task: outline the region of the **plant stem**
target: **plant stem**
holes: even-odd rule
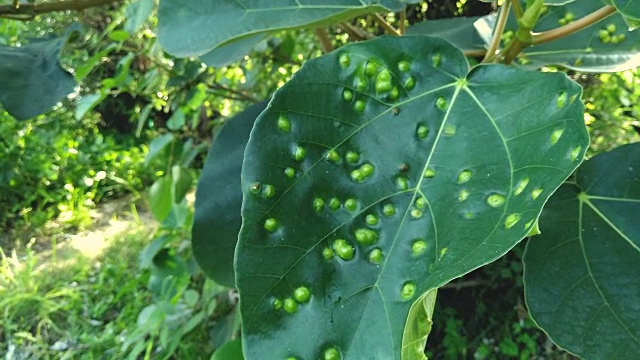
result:
[[[570,35],[600,21],[616,12],[616,8],[610,5],[607,5],[586,16],[558,28],[533,35],[532,43],[535,45],[545,43],[563,37]]]
[[[315,28],[314,31],[315,34],[318,38],[321,44],[321,46],[323,50],[323,52],[328,53],[332,51],[333,50],[333,46],[331,40],[328,35],[325,29],[323,28]]]
[[[519,0],[511,0],[510,3],[512,3],[514,15],[515,15],[516,20],[519,20],[522,16],[524,12],[520,3]]]
[[[380,14],[374,13],[373,16],[376,21],[384,28],[387,33],[397,36],[401,35],[399,31],[396,29],[383,18]]]
[[[398,29],[400,33],[400,34],[404,34],[405,32],[406,12],[406,8],[400,12],[399,18],[399,22]]]
[[[356,40],[364,40],[368,39],[373,38],[373,35],[354,26],[348,23],[344,22],[337,25],[339,26],[339,27],[350,35],[350,37],[354,38]]]
[[[492,40],[482,62],[489,62],[495,58],[495,54],[498,49],[505,26],[508,18],[510,7],[512,0],[508,0],[501,7],[492,38]],[[514,1],[520,1],[518,0],[513,0]]]
[[[0,5],[0,17],[8,17],[22,19],[15,15],[23,15],[26,17],[44,13],[70,10],[75,11],[81,10],[92,7],[115,3],[123,2],[123,0],[63,0],[63,1],[36,3],[23,3],[17,8],[12,5]]]

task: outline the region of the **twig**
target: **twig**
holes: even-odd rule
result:
[[[381,26],[385,29],[385,31],[391,34],[397,36],[401,36],[400,32],[396,29],[390,24],[380,15],[374,12],[373,17],[378,23]]]
[[[482,49],[477,49],[479,50],[463,50],[463,54],[467,57],[473,57],[475,58],[485,56],[487,53],[487,51]]]
[[[0,5],[0,17],[5,17],[15,15],[21,15],[34,16],[38,14],[61,11],[75,11],[82,10],[87,8],[122,2],[124,0],[60,0],[62,1],[37,3],[26,3],[22,4],[18,7],[11,5]]]
[[[208,92],[216,94],[216,90],[220,91],[224,91],[234,95],[234,96],[223,95],[230,99],[236,100],[240,100],[249,101],[255,103],[262,101],[252,96],[245,93],[225,86],[220,84],[208,84],[209,89],[207,89],[207,93]]]
[[[610,5],[607,5],[586,16],[569,23],[561,27],[533,35],[532,44],[540,44],[570,35],[600,21],[616,12],[616,8]]]
[[[315,35],[317,36],[320,41],[323,51],[323,52],[328,53],[332,51],[333,50],[333,46],[331,40],[328,35],[325,29],[323,28],[315,28],[314,31]]]
[[[495,56],[497,50],[498,50],[503,32],[505,28],[509,13],[510,7],[512,1],[508,0],[503,4],[498,17],[490,45],[482,62],[488,62],[492,60]],[[513,0],[517,2],[518,0]]]
[[[345,22],[338,24],[339,27],[345,31],[352,37],[356,40],[364,40],[373,38],[373,35],[350,24]]]
[[[401,35],[405,33],[406,12],[406,8],[404,8],[400,13],[399,18],[399,22],[398,29]]]

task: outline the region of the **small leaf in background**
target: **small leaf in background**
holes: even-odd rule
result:
[[[236,283],[240,293],[244,350],[247,358],[259,358],[268,352],[271,358],[351,358],[374,353],[378,359],[400,358],[404,332],[421,319],[408,318],[412,305],[426,293],[502,256],[530,232],[546,200],[579,165],[588,145],[580,86],[563,74],[530,72],[499,65],[480,65],[470,70],[464,54],[443,39],[425,36],[385,37],[349,45],[306,63],[275,95],[254,126],[245,152],[242,170],[243,222],[235,256]],[[407,342],[419,341],[426,334],[414,334]]]
[[[80,120],[83,119],[87,112],[88,112],[97,106],[101,102],[106,98],[107,94],[106,92],[101,92],[99,93],[89,94],[82,96],[76,107],[75,116],[76,120]]]
[[[560,346],[585,359],[640,359],[640,143],[623,146],[610,152],[600,154],[585,162],[576,173],[575,183],[565,184],[551,197],[540,218],[541,234],[529,240],[524,256],[524,279],[527,304],[533,319]]]
[[[242,360],[244,359],[242,351],[242,346],[241,339],[236,339],[226,343],[214,352],[211,357],[211,360]]]
[[[267,102],[262,102],[251,107],[227,121],[222,130],[218,133],[210,150],[202,173],[198,182],[195,207],[194,224],[192,230],[192,244],[195,258],[205,273],[217,283],[231,287],[235,287],[235,277],[233,269],[233,259],[241,223],[241,211],[242,195],[240,183],[241,169],[245,147],[249,139],[249,134],[258,115],[266,108]]]
[[[149,151],[145,160],[145,164],[148,164],[165,149],[168,145],[172,143],[175,137],[172,133],[166,133],[152,140],[149,145]]]
[[[136,33],[141,26],[146,22],[151,15],[155,7],[155,0],[138,0],[133,2],[128,5],[125,11],[126,20],[124,25],[124,29],[128,34],[132,34]]]
[[[149,204],[151,212],[158,221],[161,222],[170,214],[173,203],[172,198],[172,178],[169,176],[165,176],[156,180],[152,185],[149,191]]]
[[[115,30],[111,32],[110,31],[109,35],[109,39],[114,41],[121,42],[126,40],[129,38],[129,34],[127,31],[121,30]]]
[[[193,182],[193,178],[189,170],[179,165],[174,165],[172,168],[172,183],[173,203],[179,203],[183,200],[185,196],[192,187]]]
[[[186,123],[186,116],[182,108],[178,108],[171,116],[168,120],[166,124],[168,129],[174,131],[176,131],[182,128]]]
[[[79,25],[71,25],[62,37],[45,40],[34,40],[30,44],[19,47],[0,46],[0,84],[0,102],[5,109],[18,120],[26,120],[49,111],[53,106],[74,90],[75,84],[74,77],[60,66],[58,59],[62,48],[72,34],[80,30]]]

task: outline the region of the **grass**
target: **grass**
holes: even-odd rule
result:
[[[88,359],[117,358],[125,334],[135,324],[139,313],[150,301],[150,295],[146,288],[146,277],[137,273],[137,257],[149,240],[149,230],[138,228],[117,239],[110,240],[105,250],[95,258],[86,257],[78,251],[53,251],[49,254],[36,254],[30,243],[19,257],[16,251],[11,254],[0,253],[0,346],[0,354],[10,359],[68,359],[77,358]]]

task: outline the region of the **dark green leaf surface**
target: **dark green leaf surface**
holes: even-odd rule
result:
[[[75,84],[73,76],[61,67],[58,60],[61,49],[71,34],[80,28],[77,26],[71,26],[64,36],[47,40],[34,41],[29,45],[17,47],[0,46],[0,85],[0,102],[7,111],[18,120],[26,120],[49,111],[53,106],[74,90]]]
[[[524,277],[527,304],[533,318],[557,344],[585,359],[640,359],[640,148],[640,144],[632,144],[597,156],[583,164],[577,171],[575,184],[564,184],[549,201],[540,218],[541,235],[532,238],[527,245],[524,257],[525,270]]]
[[[172,205],[172,187],[173,189],[172,178],[169,176],[165,176],[156,180],[149,190],[149,205],[152,213],[159,222],[163,221],[168,216],[171,211]]]
[[[640,66],[640,33],[629,31],[624,19],[620,14],[615,14],[599,22],[569,36],[529,48],[525,50],[525,56],[516,62],[527,67],[537,68],[547,65],[559,65],[579,71],[590,72],[614,72],[626,70]],[[540,32],[556,28],[564,24],[563,20],[569,13],[576,20],[602,7],[601,1],[576,1],[564,6],[550,7],[541,17],[533,31]]]
[[[214,67],[224,67],[240,60],[251,51],[254,47],[267,38],[267,34],[257,34],[242,38],[242,39],[223,45],[214,49],[208,53],[199,57],[207,66]]]
[[[640,20],[640,0],[613,0],[611,5],[615,6],[618,11],[626,17],[635,20]]]
[[[253,34],[269,32],[290,28],[307,27],[329,24],[354,17],[360,14],[388,9],[398,10],[411,1],[388,0],[348,0],[314,1],[274,0],[270,1],[252,0],[192,0],[188,1],[178,0],[161,0],[159,6],[159,41],[167,52],[178,57],[197,56],[203,55],[224,44]]]
[[[407,34],[427,35],[440,37],[450,42],[461,50],[481,50],[485,49],[485,43],[476,30],[474,26],[475,21],[483,17],[456,17],[443,19],[423,21],[412,26],[407,30]]]
[[[276,94],[255,125],[245,153],[242,178],[243,222],[235,260],[236,280],[240,293],[245,355],[248,359],[315,359],[340,354],[343,359],[399,359],[409,309],[421,295],[503,255],[530,231],[546,199],[581,161],[588,142],[579,87],[563,74],[527,72],[499,65],[478,66],[469,72],[467,61],[459,50],[440,38],[409,36],[401,38],[385,37],[344,47],[333,53],[310,61]]]
[[[250,132],[257,117],[266,107],[267,101],[253,106],[231,119],[219,133],[210,149],[205,165],[197,186],[195,207],[194,222],[192,229],[192,244],[195,258],[200,266],[208,276],[218,283],[230,287],[235,287],[233,264],[234,253],[241,225],[241,211],[242,196],[240,182],[241,169],[245,147],[248,141]]]

